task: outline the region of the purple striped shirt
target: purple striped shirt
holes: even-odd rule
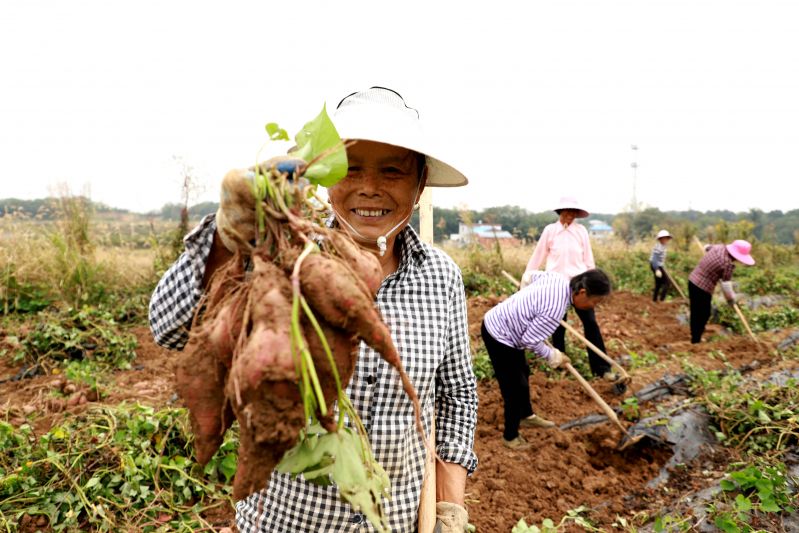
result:
[[[556,330],[571,303],[571,292],[568,279],[559,273],[538,271],[533,274],[532,282],[528,286],[516,293],[487,312],[484,318],[485,327],[494,339],[504,344],[518,349],[534,351],[538,356],[550,360],[551,348],[544,342]]]
[[[689,280],[701,289],[711,294],[714,292],[715,286],[720,279],[723,281],[730,281],[735,267],[734,261],[724,245],[712,245],[689,276]]]

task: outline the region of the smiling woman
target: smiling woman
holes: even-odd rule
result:
[[[471,363],[464,289],[459,267],[444,252],[422,241],[408,223],[414,205],[425,186],[455,186],[467,184],[463,174],[434,155],[422,136],[418,112],[407,106],[398,92],[375,87],[346,96],[332,118],[339,136],[347,140],[348,175],[327,190],[335,212],[328,220],[353,236],[369,252],[382,253],[377,277],[367,280],[363,273],[353,282],[366,282],[377,294],[373,304],[389,328],[392,339],[420,401],[425,432],[429,432],[435,416],[435,476],[426,470],[426,442],[417,432],[413,405],[376,351],[361,342],[347,392],[369,438],[374,456],[390,480],[390,504],[385,507],[387,523],[392,531],[414,531],[423,517],[441,522],[441,533],[462,533],[469,519],[464,505],[466,476],[476,468],[477,458],[473,450],[477,403],[476,385]],[[225,262],[217,259],[231,256],[220,236],[230,228],[246,244],[254,222],[245,210],[253,211],[253,201],[227,194],[218,214],[209,216],[185,239],[186,250],[160,281],[151,301],[151,324],[158,343],[181,350],[186,344],[187,330],[201,297],[202,280]],[[342,489],[334,483],[321,486],[283,471],[253,475],[264,488],[237,502],[237,527],[243,533],[267,531],[317,531],[348,530],[366,520],[365,515],[342,499]],[[349,297],[336,290],[342,276],[327,272],[319,276],[320,302],[343,302]],[[432,491],[438,502],[419,511],[423,480],[436,479]],[[244,180],[246,173],[232,172]]]
[[[426,181],[426,168],[416,152],[398,146],[370,141],[357,141],[348,148],[349,171],[347,177],[329,189],[329,199],[338,219],[362,246],[377,251],[383,236],[388,254],[382,253],[380,259],[386,276],[397,268],[396,235],[409,221],[415,204],[419,199]]]

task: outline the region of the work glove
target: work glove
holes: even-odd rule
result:
[[[565,354],[556,348],[552,347],[548,360],[547,359],[548,363],[551,368],[556,369],[566,365],[566,363],[570,363],[570,358]]]
[[[532,282],[533,278],[538,271],[534,270],[529,270],[524,273],[522,277],[519,289],[522,289],[528,286]]]
[[[659,279],[663,277],[663,273],[662,272],[659,268],[655,270],[655,277]]]
[[[732,306],[736,300],[736,296],[733,290],[732,281],[722,281],[721,286],[722,292],[728,304]]]
[[[220,196],[220,204],[216,216],[216,224],[217,232],[224,246],[233,254],[238,250],[247,254],[255,244],[257,228],[256,211],[256,201],[253,192],[253,185],[256,174],[254,166],[249,169],[234,169],[227,173],[222,181]],[[280,171],[291,171],[301,160],[293,159],[288,156],[278,156],[269,159],[259,165],[263,171],[276,167]]]
[[[468,512],[463,506],[449,502],[441,501],[436,503],[436,524],[434,529],[434,533],[464,533],[468,524]]]

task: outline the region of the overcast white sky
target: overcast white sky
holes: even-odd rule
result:
[[[574,193],[591,212],[614,213],[628,207],[633,195],[632,161],[638,161],[637,196],[640,203],[664,209],[790,210],[799,207],[799,2],[766,0],[608,1],[572,0],[513,2],[495,0],[467,8],[467,2],[416,1],[258,2],[137,1],[133,2],[10,0],[0,6],[0,197],[38,198],[48,195],[54,183],[65,182],[77,193],[88,183],[92,200],[144,213],[180,199],[180,170],[174,155],[194,167],[207,192],[195,200],[216,199],[220,179],[229,168],[251,165],[266,136],[262,125],[275,120],[292,134],[327,102],[332,109],[345,94],[374,85],[392,86],[420,111],[427,130],[440,140],[444,159],[463,170],[472,183],[463,189],[434,189],[434,206],[479,208],[509,204],[535,211],[551,209],[561,194]]]

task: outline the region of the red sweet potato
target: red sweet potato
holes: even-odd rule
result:
[[[421,432],[418,399],[415,390],[403,368],[402,363],[389,331],[372,300],[363,289],[363,285],[343,263],[321,254],[311,254],[303,261],[300,275],[302,292],[312,308],[329,324],[354,334],[379,353],[381,357],[399,372],[404,391],[412,401],[417,417],[417,425]]]
[[[224,387],[227,368],[218,359],[213,351],[208,349],[208,344],[204,335],[193,335],[178,359],[176,369],[176,385],[177,391],[190,413],[190,419],[195,440],[194,444],[197,461],[203,466],[208,462],[222,443],[224,433],[233,421],[225,396]]]
[[[334,327],[322,321],[320,325],[333,356],[342,386],[346,387],[349,382],[355,367],[358,353],[359,339],[351,333],[339,328]],[[326,353],[317,332],[305,318],[303,324],[304,335],[316,369],[322,387],[323,395],[329,407],[337,397],[337,392],[333,375]]]
[[[192,329],[202,328],[218,358],[229,368],[231,364],[232,354],[242,327],[243,306],[246,305],[248,292],[250,285],[244,282],[245,276],[242,258],[237,254],[218,270],[212,278],[204,305],[206,312],[197,322]]]
[[[358,278],[364,282],[369,290],[372,299],[375,298],[384,278],[381,264],[376,256],[367,250],[363,249],[354,242],[349,236],[338,230],[330,230],[326,236],[330,241],[338,256],[342,258],[352,270]]]
[[[299,433],[306,423],[302,402],[297,393],[297,384],[293,381],[285,381],[273,382],[265,381],[255,389],[245,388],[237,392],[231,390],[232,382],[228,382],[228,395],[240,394],[241,403],[233,402],[233,408],[240,425],[240,439],[237,468],[234,480],[234,499],[239,500],[265,487],[272,471],[285,452],[296,443]],[[293,390],[293,394],[284,394]]]
[[[257,256],[253,256],[254,270],[248,296],[249,333],[242,349],[236,354],[230,377],[237,389],[245,385],[255,390],[263,380],[297,380],[294,358],[291,348],[291,286],[281,269]]]
[[[356,335],[377,351],[396,354],[390,335],[373,301],[360,282],[345,265],[334,259],[321,254],[310,254],[303,262],[300,276],[302,292],[311,307],[319,313],[323,320],[336,327],[341,328]],[[398,358],[394,361],[388,361],[395,367],[399,362]]]

